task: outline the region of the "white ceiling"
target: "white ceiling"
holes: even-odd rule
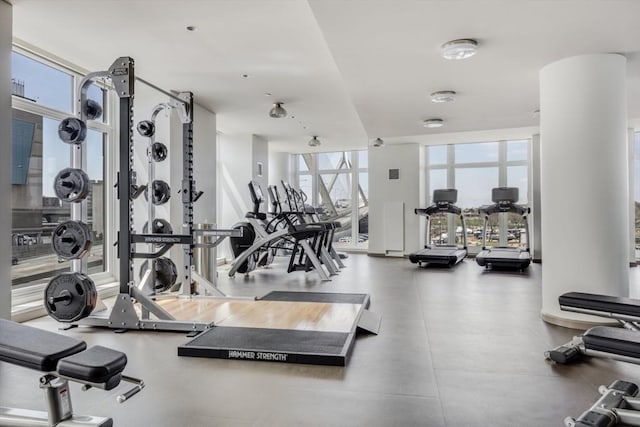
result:
[[[316,151],[364,148],[372,138],[381,137],[387,142],[433,142],[455,137],[464,141],[466,131],[483,131],[467,138],[498,135],[493,129],[514,128],[510,134],[529,134],[538,123],[532,112],[538,107],[538,72],[545,64],[570,56],[587,53],[616,52],[625,54],[629,61],[629,117],[640,118],[640,0],[216,0],[14,0],[14,36],[89,70],[106,69],[117,56],[133,56],[138,75],[164,88],[194,91],[198,103],[217,113],[220,130],[227,133],[252,133],[266,136],[272,150],[298,152],[312,151],[306,144],[312,135],[318,135],[323,143]],[[439,56],[439,45],[455,38],[477,38],[480,48],[478,55],[463,61],[446,61]],[[427,94],[439,90],[455,90],[460,95],[453,104],[431,104]],[[292,118],[272,119],[266,115],[273,101],[283,101]],[[440,116],[447,124],[436,131],[421,127],[421,119]],[[185,30],[187,24],[199,27],[193,34]]]

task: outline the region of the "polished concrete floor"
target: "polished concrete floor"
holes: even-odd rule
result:
[[[177,357],[177,346],[187,340],[179,333],[129,332],[120,335],[107,330],[83,328],[63,333],[97,344],[110,346],[128,353],[128,374],[142,377],[147,385],[144,391],[121,406],[114,401],[118,392],[82,391],[76,385],[72,389],[76,412],[113,417],[116,426],[339,426],[561,426],[565,416],[581,414],[597,397],[597,386],[619,378],[640,382],[640,366],[594,359],[575,366],[555,366],[544,361],[543,352],[578,332],[551,326],[539,320],[541,265],[532,265],[528,273],[486,272],[469,259],[453,269],[432,268],[418,269],[406,259],[370,257],[352,254],[340,275],[329,283],[319,283],[313,273],[284,274],[279,267],[230,279],[221,274],[220,287],[228,293],[239,295],[262,295],[272,290],[305,290],[337,292],[362,292],[371,294],[371,310],[383,316],[380,334],[359,337],[347,368]],[[0,405],[44,409],[35,372],[0,362]],[[57,324],[45,317],[29,323],[35,326],[55,331]],[[634,287],[640,276],[638,268],[629,270]]]

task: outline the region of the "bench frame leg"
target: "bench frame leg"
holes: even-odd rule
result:
[[[40,388],[44,391],[48,412],[22,409],[6,408],[0,406],[0,426],[49,427],[73,427],[87,426],[100,427],[110,427],[114,424],[112,418],[73,415],[73,411],[69,385],[67,380],[50,374],[47,374],[40,378]]]

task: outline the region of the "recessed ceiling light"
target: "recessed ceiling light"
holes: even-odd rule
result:
[[[430,98],[431,96],[431,101],[434,103],[442,103],[451,102],[455,101],[456,93],[455,91],[439,91],[437,92],[431,93]]]
[[[186,26],[186,30],[192,32],[196,31],[197,29],[197,27],[196,26],[188,25],[190,26]]]
[[[472,39],[457,39],[445,43],[441,46],[442,56],[446,59],[456,60],[461,59],[465,59],[470,57],[476,54],[477,50],[477,41]]]
[[[251,76],[248,74],[244,73],[240,75],[242,76],[240,77],[244,78],[248,78]]]
[[[422,122],[424,127],[429,128],[438,128],[443,126],[443,120],[438,118],[434,118],[432,119],[427,119]]]
[[[265,96],[269,97],[273,95],[272,94],[268,92],[265,92]]]
[[[379,137],[375,139],[372,144],[375,147],[380,147],[384,146],[384,141],[380,138]]]

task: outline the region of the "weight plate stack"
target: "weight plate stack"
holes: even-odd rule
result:
[[[151,147],[151,157],[153,161],[158,162],[164,161],[167,158],[168,154],[168,149],[165,144],[164,144],[160,142],[154,142]]]
[[[144,137],[152,137],[155,133],[155,123],[149,120],[142,120],[144,121],[140,121],[137,125],[137,130],[140,135]]]
[[[176,265],[171,259],[165,257],[161,257],[155,260],[155,282],[153,287],[156,292],[163,292],[168,290],[176,283],[178,275]],[[146,260],[141,266],[140,271],[140,278],[142,278],[147,269],[148,263]]]
[[[89,120],[95,120],[101,117],[103,111],[101,105],[97,102],[91,99],[87,99],[84,103],[82,107],[83,113],[87,118]]]
[[[171,190],[169,184],[162,180],[154,180],[151,185],[152,197],[152,203],[155,205],[160,205],[164,204],[170,200],[171,194]],[[145,192],[145,199],[148,200],[148,194],[149,188]]]
[[[90,250],[92,243],[92,231],[86,224],[80,221],[69,220],[59,224],[54,230],[52,234],[52,245],[54,250],[60,259],[66,260],[79,259],[86,255]]]
[[[90,181],[87,173],[81,169],[69,168],[65,168],[56,175],[53,186],[56,196],[64,202],[75,203],[81,202],[83,200],[88,196],[90,189]]]
[[[97,291],[94,283],[87,275],[80,273],[63,273],[56,276],[50,280],[45,289],[45,307],[49,315],[56,320],[60,322],[74,322],[89,316],[95,308],[97,301]]]
[[[73,144],[80,144],[85,141],[87,132],[86,124],[78,118],[73,117],[69,117],[62,120],[58,127],[58,135],[61,140],[66,143]]]

